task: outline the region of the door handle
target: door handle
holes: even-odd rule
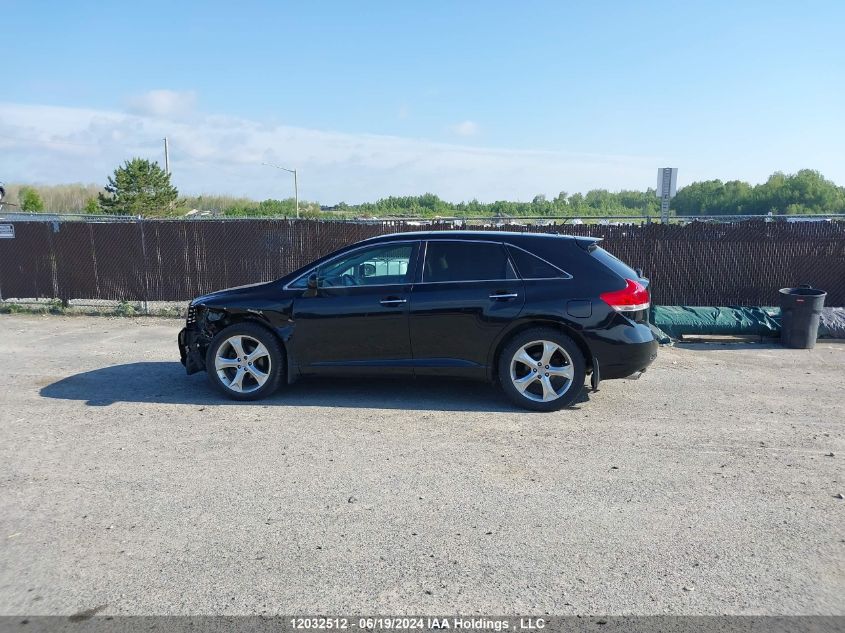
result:
[[[494,300],[505,299],[513,299],[518,297],[518,293],[496,293],[489,295],[489,298]]]
[[[395,298],[387,298],[380,301],[380,305],[389,306],[407,303],[407,299]]]

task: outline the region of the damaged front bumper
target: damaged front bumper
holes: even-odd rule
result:
[[[200,332],[183,328],[179,333],[178,338],[178,342],[180,353],[180,359],[188,375],[201,371],[205,370],[205,346],[207,342]]]

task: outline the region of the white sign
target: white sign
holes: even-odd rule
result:
[[[656,194],[658,198],[663,198],[667,196],[671,198],[675,196],[676,192],[677,168],[658,168]]]
[[[15,237],[14,224],[0,224],[0,239],[12,239]]]
[[[668,224],[669,216],[670,199],[675,196],[676,190],[677,168],[659,168],[658,172],[656,193],[657,197],[661,199],[661,221]]]

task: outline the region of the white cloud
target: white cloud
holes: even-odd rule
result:
[[[0,179],[9,182],[90,182],[102,184],[118,164],[135,155],[163,162],[162,137],[168,136],[174,182],[183,193],[227,193],[257,197],[286,197],[292,194],[292,184],[277,171],[260,165],[265,161],[298,168],[301,197],[326,203],[366,201],[389,195],[404,195],[433,192],[448,200],[531,200],[538,192],[553,196],[562,190],[572,192],[598,188],[643,188],[652,185],[654,169],[661,161],[653,157],[581,155],[560,152],[485,148],[398,137],[334,132],[271,124],[237,117],[195,115],[173,119],[174,106],[162,107],[166,99],[158,105],[165,114],[141,116],[119,112],[74,108],[0,103]]]
[[[470,120],[466,120],[451,127],[452,132],[460,136],[467,137],[476,135],[479,131],[479,127],[478,124]]]
[[[130,112],[144,116],[171,118],[183,117],[192,113],[196,105],[196,93],[191,91],[176,91],[161,89],[149,91],[140,95],[136,95],[127,99],[127,106]]]

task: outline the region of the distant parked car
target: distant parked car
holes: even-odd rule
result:
[[[348,246],[276,281],[212,293],[190,302],[186,326],[179,334],[179,353],[188,373],[206,370],[212,384],[231,399],[252,400],[268,396],[282,384],[307,375],[435,375],[497,381],[514,404],[530,409],[549,412],[571,404],[582,392],[587,374],[596,390],[601,379],[622,378],[646,369],[656,356],[657,344],[646,322],[650,299],[647,279],[600,247],[595,238],[507,232],[432,231],[381,236]]]

